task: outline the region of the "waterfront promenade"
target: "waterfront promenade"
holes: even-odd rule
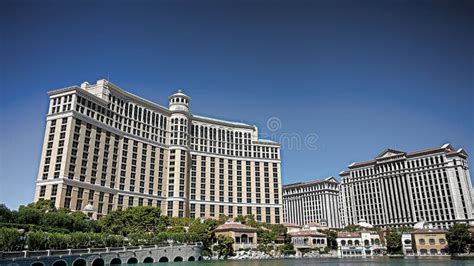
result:
[[[179,261],[191,261],[202,260],[202,244],[161,245],[155,245],[131,247],[96,248],[84,249],[51,250],[33,251],[0,252],[0,265],[17,266],[46,266],[50,265],[55,266],[96,266],[120,264],[131,263],[129,264],[138,263],[168,262]]]

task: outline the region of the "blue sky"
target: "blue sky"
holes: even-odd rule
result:
[[[2,40],[1,44],[0,145],[0,200],[12,208],[32,201],[43,137],[48,99],[46,91],[108,77],[112,82],[131,92],[166,106],[168,96],[181,87],[192,99],[192,113],[258,125],[262,134],[298,134],[304,138],[309,134],[317,135],[316,149],[282,147],[283,183],[335,176],[352,162],[369,160],[387,147],[408,151],[438,146],[450,141],[456,148],[464,147],[469,154],[474,154],[473,16],[473,1],[358,1],[274,1],[120,1],[116,2],[2,1],[0,5]],[[282,123],[277,133],[267,130],[267,119],[277,117]],[[468,161],[474,165],[472,157]]]

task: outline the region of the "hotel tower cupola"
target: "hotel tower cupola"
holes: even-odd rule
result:
[[[172,111],[182,111],[189,112],[189,109],[190,97],[183,93],[182,90],[178,90],[178,91],[169,97],[169,109]]]

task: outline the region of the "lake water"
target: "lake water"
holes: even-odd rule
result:
[[[349,266],[356,265],[407,265],[414,266],[421,265],[425,266],[432,265],[440,266],[449,265],[474,265],[474,260],[453,260],[449,257],[438,257],[408,258],[405,259],[401,258],[373,257],[371,258],[343,258],[339,259],[335,258],[319,258],[297,259],[278,259],[256,260],[233,260],[186,262],[173,262],[172,265],[175,266],[198,266],[312,266],[320,264],[325,265],[345,265]],[[141,265],[158,265],[156,264],[138,264]],[[163,266],[163,262],[159,264]]]

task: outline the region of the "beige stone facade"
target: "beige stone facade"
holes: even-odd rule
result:
[[[221,225],[216,228],[215,231],[216,236],[221,235],[230,237],[234,240],[233,247],[234,251],[245,249],[257,249],[257,229],[251,227],[240,223],[232,222],[228,222]]]
[[[327,178],[304,182],[289,184],[283,186],[283,209],[284,213],[283,220],[286,223],[291,223],[300,225],[317,224],[326,226],[330,228],[342,228],[339,209],[339,182],[333,177],[329,177]]]
[[[258,139],[258,129],[251,125],[220,120],[194,115],[189,112],[190,98],[180,91],[169,97],[169,109],[134,95],[105,80],[100,80],[95,84],[83,83],[80,87],[74,86],[49,92],[50,103],[35,195],[35,199],[52,199],[57,207],[80,211],[90,202],[94,208],[93,217],[97,218],[115,209],[141,205],[158,206],[169,216],[215,218],[222,214],[232,217],[239,215],[253,214],[258,221],[269,223],[280,223],[282,212],[280,157],[279,143]]]
[[[439,255],[448,255],[448,244],[446,236],[447,231],[443,230],[435,229],[420,229],[416,230],[412,233],[414,250],[417,255],[428,255],[432,256]]]
[[[404,152],[391,149],[387,149],[381,153],[373,160],[350,164],[348,169],[340,173],[342,201],[341,210],[344,225],[354,224],[361,219],[365,219],[369,223],[382,228],[409,226],[413,226],[420,221],[430,222],[435,228],[449,228],[455,223],[463,223],[474,224],[474,192],[472,186],[467,159],[468,155],[464,149],[455,149],[450,143],[442,146],[414,152]]]
[[[327,237],[326,235],[315,230],[301,230],[299,231],[290,233],[291,238],[291,242],[293,245],[295,249],[316,249],[323,248],[327,246]]]

